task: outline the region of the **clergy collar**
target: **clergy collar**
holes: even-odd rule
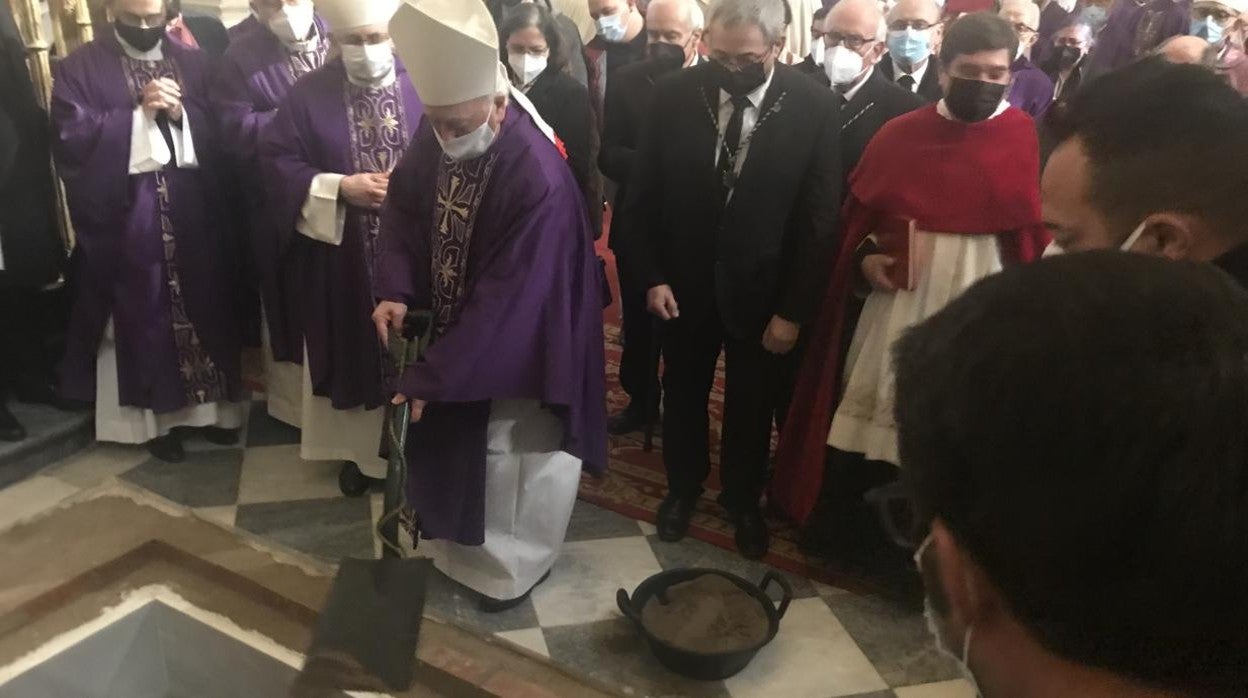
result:
[[[163,59],[163,48],[164,39],[149,51],[145,52],[140,51],[128,43],[114,30],[114,34],[120,46],[125,54],[132,59],[144,61],[158,61]]]
[[[948,120],[960,123],[965,123],[951,114],[943,98],[937,103],[937,110],[939,115]],[[986,121],[995,119],[1007,110],[1011,106],[1008,101],[1003,99],[994,112]]]
[[[756,109],[760,109],[765,96],[772,82],[776,71],[774,65],[764,83],[747,95],[747,98],[752,106]],[[719,102],[721,108],[732,101],[732,96],[722,89],[719,90],[720,97]]]
[[[855,97],[871,78],[874,73],[875,67],[873,63],[867,70],[851,87],[843,91],[837,89],[844,99],[846,103],[850,102]]]

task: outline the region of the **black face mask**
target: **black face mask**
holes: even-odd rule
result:
[[[136,27],[115,21],[114,26],[118,35],[128,44],[139,52],[146,53],[157,46],[165,34],[166,28],[163,24],[157,27],[144,28]]]
[[[652,62],[652,73],[656,75],[663,74],[681,68],[686,60],[684,48],[680,46],[666,43],[653,43],[647,49],[648,55]]]
[[[766,73],[762,62],[755,63],[736,71],[730,70],[717,61],[711,61],[711,67],[712,85],[723,90],[733,97],[748,95],[766,82]]]
[[[1059,70],[1066,70],[1075,66],[1083,56],[1083,52],[1080,48],[1073,46],[1063,46],[1058,48],[1056,55],[1056,63]]]
[[[958,119],[965,122],[980,122],[990,117],[999,106],[1004,96],[1007,85],[976,80],[952,77],[945,101],[949,111]]]

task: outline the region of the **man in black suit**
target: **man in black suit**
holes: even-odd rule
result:
[[[621,386],[630,398],[630,404],[623,412],[612,417],[608,427],[610,434],[621,435],[640,430],[658,418],[660,394],[657,372],[656,339],[653,332],[654,320],[646,310],[646,288],[635,285],[626,250],[619,243],[624,237],[627,216],[622,207],[627,195],[627,183],[633,170],[638,136],[645,116],[650,111],[656,80],[670,72],[695,65],[699,59],[697,51],[704,26],[703,14],[696,0],[653,0],[646,11],[649,59],[622,67],[606,87],[605,120],[599,162],[602,172],[617,185],[609,243],[615,255],[619,273],[624,342],[619,371]]]
[[[829,12],[828,8],[820,7],[813,13],[811,31],[811,51],[802,62],[795,65],[798,70],[826,86],[830,83],[824,69],[824,57],[825,49],[823,38],[825,32],[824,27],[825,20]]]
[[[939,60],[934,50],[939,43],[941,29],[940,20],[940,10],[934,0],[900,0],[888,14],[887,55],[879,63],[880,72],[891,81],[921,97],[928,102],[936,102],[943,98],[943,92],[939,82]]]
[[[639,284],[648,289],[648,308],[664,321],[664,457],[670,490],[658,513],[659,536],[667,542],[683,538],[708,473],[708,399],[721,349],[727,353],[720,502],[734,518],[738,550],[749,559],[765,555],[769,536],[758,506],[767,475],[773,420],[791,380],[792,355],[802,325],[813,317],[830,262],[841,187],[838,110],[831,93],[792,68],[776,63],[784,44],[784,0],[719,0],[711,6],[707,35],[711,61],[660,80],[640,141],[625,212],[629,219],[624,244]]]
[[[842,131],[841,136],[843,170],[846,178],[857,164],[869,141],[886,122],[923,105],[924,99],[888,80],[876,67],[884,51],[884,24],[877,0],[841,0],[825,19],[826,72],[841,108]]]

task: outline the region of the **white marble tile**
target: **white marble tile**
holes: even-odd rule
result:
[[[619,616],[615,593],[622,587],[631,594],[638,584],[662,569],[645,537],[591,540],[565,544],[560,558],[553,569],[549,580],[534,591],[532,600],[541,626],[546,627],[587,623],[611,619]]]
[[[239,485],[239,504],[333,498],[342,496],[338,483],[338,475],[342,465],[341,461],[305,461],[300,457],[298,444],[249,448],[245,451]]]
[[[733,698],[772,698],[779,695],[788,698],[825,698],[886,690],[888,686],[821,598],[793,600],[781,624],[775,640],[761,650],[744,672],[724,681]]]
[[[815,580],[811,580],[811,583],[818,595],[824,597],[835,596],[850,593],[845,590],[840,588],[831,586]]]
[[[648,536],[657,535],[657,527],[653,524],[643,521],[636,521],[644,536]]]
[[[0,490],[0,530],[6,529],[12,525],[35,515],[54,506],[65,498],[80,491],[78,487],[48,476],[37,475]]]
[[[144,447],[136,445],[98,444],[66,459],[46,470],[43,474],[75,487],[87,489],[128,471],[149,459],[150,456]]]
[[[894,691],[898,698],[975,698],[976,692],[970,683],[962,678],[954,680],[914,686],[894,688]]]
[[[520,630],[500,632],[495,636],[535,653],[545,658],[551,657],[541,628],[529,628]]]
[[[221,506],[194,508],[193,511],[196,515],[207,520],[232,528],[235,526],[238,506],[233,505],[228,506]]]

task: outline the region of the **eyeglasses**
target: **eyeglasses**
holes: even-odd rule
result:
[[[857,35],[848,35],[837,32],[829,32],[824,35],[824,43],[829,48],[842,45],[852,50],[857,51],[866,45],[871,43],[875,43],[878,39],[862,37]]]
[[[880,521],[889,537],[898,545],[908,549],[916,549],[926,537],[929,527],[928,522],[922,520],[912,496],[902,482],[897,482],[871,490],[864,495],[864,500],[875,508]]]
[[[887,26],[890,31],[903,31],[907,29],[913,29],[919,31],[924,31],[938,26],[939,22],[933,24],[921,19],[916,19],[910,20],[900,19],[892,22]]]
[[[1026,34],[1036,33],[1037,30],[1032,28],[1027,25],[1023,23],[1014,23],[1013,28],[1017,34],[1021,35]]]
[[[752,55],[748,54],[735,56],[728,56],[712,54],[711,59],[717,63],[732,71],[739,71],[750,67],[756,64],[761,64],[766,60],[766,56]]]

